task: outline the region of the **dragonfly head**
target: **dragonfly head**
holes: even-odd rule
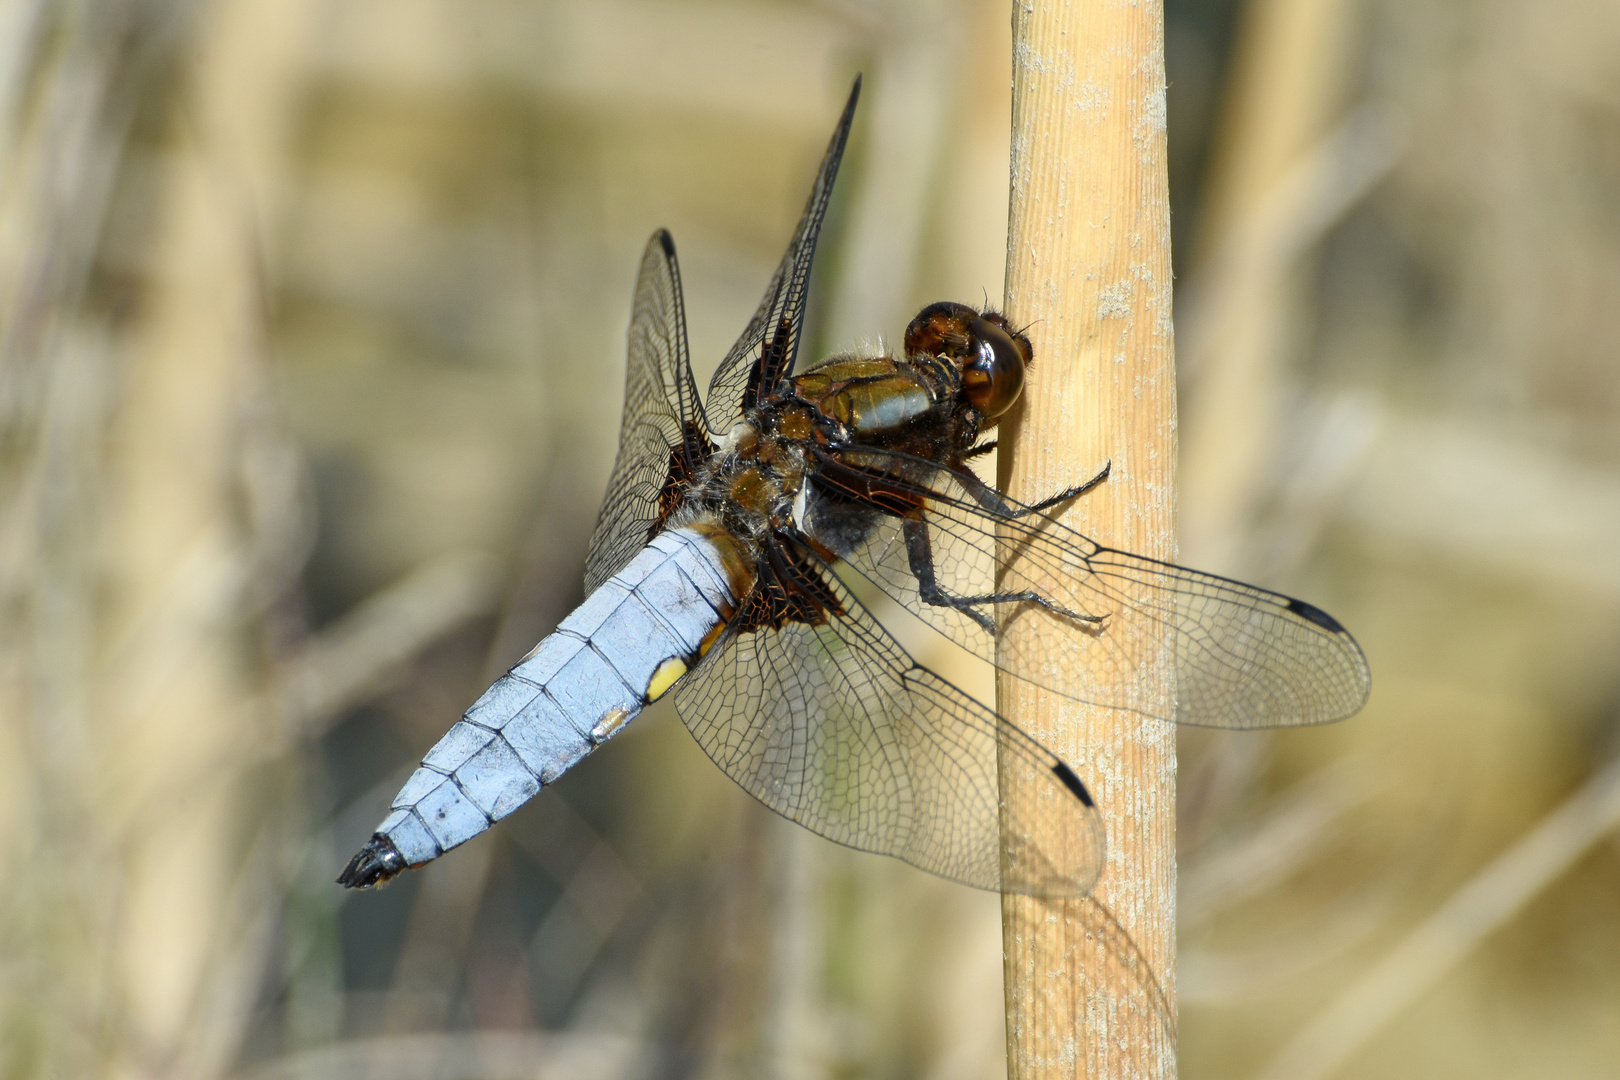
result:
[[[928,355],[948,358],[961,370],[961,396],[985,421],[993,422],[1010,408],[1022,391],[1025,368],[1032,358],[1029,338],[1012,330],[1004,317],[996,312],[981,313],[966,305],[943,301],[924,308],[906,329],[905,344],[907,356]]]

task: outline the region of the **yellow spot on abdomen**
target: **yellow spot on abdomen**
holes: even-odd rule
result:
[[[593,728],[590,734],[595,741],[600,742],[610,737],[634,715],[631,711],[616,707],[603,716]]]
[[[681,678],[687,673],[688,668],[684,660],[675,656],[663,662],[655,671],[647,687],[647,697],[649,701],[655,701],[665,693]]]
[[[703,638],[699,646],[699,657],[705,656],[726,629],[727,623],[724,619],[714,626]]]

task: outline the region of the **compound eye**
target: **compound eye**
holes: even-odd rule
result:
[[[976,316],[971,322],[971,332],[975,348],[973,356],[963,366],[963,391],[969,403],[988,420],[999,417],[1016,401],[1021,392],[1024,380],[1024,358],[1008,333],[1000,327]]]

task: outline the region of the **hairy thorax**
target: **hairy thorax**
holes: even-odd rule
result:
[[[964,428],[955,402],[958,380],[951,364],[926,359],[920,362],[846,355],[836,356],[787,381],[748,412],[727,434],[694,486],[677,524],[717,525],[756,555],[758,546],[774,536],[798,538],[830,562],[849,552],[869,534],[877,515],[824,479],[828,462],[859,457],[864,446],[937,461],[958,450],[974,433]]]

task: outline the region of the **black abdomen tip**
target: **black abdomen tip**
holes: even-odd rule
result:
[[[378,833],[354,856],[336,881],[345,888],[364,889],[383,885],[409,867],[404,858],[388,837]]]

